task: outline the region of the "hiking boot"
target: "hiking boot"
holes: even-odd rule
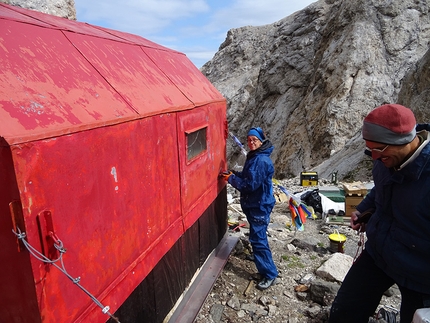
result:
[[[257,284],[256,288],[260,290],[264,290],[275,284],[276,284],[276,278],[270,279],[269,279],[265,277]]]

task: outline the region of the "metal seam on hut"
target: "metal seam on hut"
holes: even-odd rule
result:
[[[4,263],[0,276],[2,283],[0,318],[6,322],[114,322],[116,316],[123,322],[162,322],[188,285],[194,274],[223,237],[227,227],[226,185],[216,177],[220,170],[226,168],[225,143],[228,134],[225,99],[188,59],[184,54],[161,46],[138,36],[52,16],[0,3],[0,173],[1,179],[0,210],[0,257]]]

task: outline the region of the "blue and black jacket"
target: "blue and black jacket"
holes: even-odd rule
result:
[[[248,153],[242,172],[234,172],[234,174],[229,177],[228,182],[241,193],[240,201],[243,210],[254,208],[260,208],[262,212],[269,208],[272,209],[275,203],[275,199],[273,193],[272,179],[274,172],[274,167],[270,156],[274,149],[273,145],[269,140],[265,140],[261,147]]]
[[[362,212],[370,208],[376,209],[366,226],[366,232],[367,236],[366,249],[374,260],[377,266],[386,272],[399,285],[421,293],[430,294],[430,144],[427,144],[416,158],[400,170],[389,169],[379,160],[374,160],[373,172],[374,186],[361,203],[357,206],[357,210]],[[417,132],[424,130],[430,131],[430,125],[417,125]]]

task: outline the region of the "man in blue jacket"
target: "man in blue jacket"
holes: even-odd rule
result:
[[[430,307],[430,165],[429,124],[417,124],[412,110],[397,104],[386,104],[371,111],[364,120],[362,134],[366,144],[366,153],[374,159],[373,171],[374,187],[351,215],[351,227],[356,230],[361,229],[362,224],[358,223],[360,214],[370,209],[375,210],[365,226],[367,238],[365,249],[350,269],[332,305],[329,323],[340,322],[367,323],[376,310],[384,292],[394,284],[398,285],[401,295],[400,323],[411,323],[415,312],[419,308]]]
[[[274,173],[274,167],[272,162],[270,156],[274,148],[272,144],[265,136],[261,128],[257,127],[249,130],[247,137],[247,141],[250,151],[247,156],[242,172],[234,172],[234,174],[226,175],[223,178],[240,192],[240,200],[242,209],[246,216],[250,227],[249,240],[253,249],[254,261],[258,271],[262,275],[262,280],[257,284],[257,288],[261,290],[266,289],[276,283],[276,279],[278,272],[273,260],[267,237],[267,228],[270,221],[270,215],[275,203],[275,199],[273,195],[272,177]]]

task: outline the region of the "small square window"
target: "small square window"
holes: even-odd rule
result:
[[[207,127],[195,131],[186,133],[187,147],[187,158],[189,161],[207,149]]]

